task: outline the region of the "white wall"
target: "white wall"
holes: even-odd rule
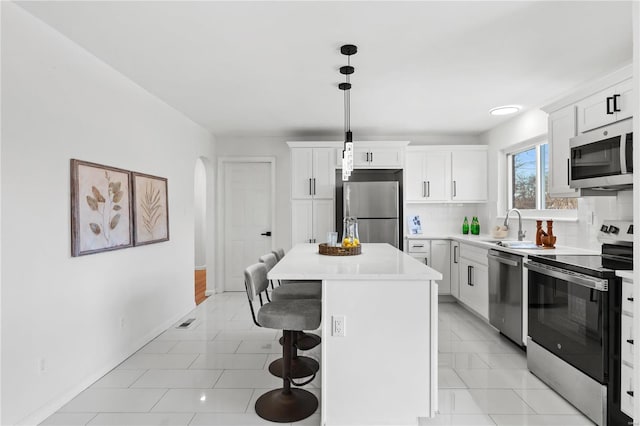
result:
[[[212,135],[11,2],[2,2],[2,272],[2,416],[0,424],[37,423],[194,307],[194,165],[199,156],[214,158]],[[161,243],[74,258],[70,257],[70,157],[167,177],[169,194],[170,241]],[[41,361],[46,370],[39,371]]]
[[[486,212],[480,215],[488,218],[485,229],[488,233],[492,226],[503,222],[506,211],[506,163],[505,150],[510,147],[530,141],[539,141],[546,140],[547,128],[547,114],[540,110],[531,110],[481,135],[481,140],[489,146],[489,201],[486,206]],[[597,240],[597,232],[602,219],[617,219],[632,220],[633,200],[632,191],[623,191],[616,196],[596,197],[586,197],[578,199],[578,220],[573,222],[561,221],[554,221],[554,233],[557,237],[557,244],[561,245],[588,248],[595,250],[600,250],[600,244]],[[523,220],[523,228],[527,233],[527,239],[531,240],[535,239],[536,220]],[[511,236],[515,237],[517,216],[510,219],[512,230]],[[589,219],[593,217],[593,224],[589,224]],[[498,215],[503,218],[497,219]]]
[[[196,163],[194,177],[194,217],[195,221],[194,228],[194,237],[195,265],[196,269],[206,269],[207,262],[206,259],[206,232],[207,228],[206,217],[207,207],[206,203],[207,195],[207,172],[203,161],[199,158]]]

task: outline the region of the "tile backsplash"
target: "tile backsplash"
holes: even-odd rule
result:
[[[633,191],[619,191],[616,196],[586,197],[578,199],[578,209],[577,220],[554,220],[554,233],[557,237],[557,245],[579,247],[599,251],[601,245],[597,240],[598,231],[603,220],[609,219],[626,220],[633,220]],[[422,224],[423,236],[435,236],[460,234],[463,221],[465,216],[471,221],[472,216],[478,216],[482,234],[489,234],[492,227],[496,225],[501,225],[504,221],[504,212],[498,212],[494,202],[483,204],[407,204],[405,211],[405,227],[407,218],[412,215],[420,215]],[[523,219],[523,228],[526,232],[526,240],[535,240],[536,223],[534,219]],[[510,230],[509,238],[517,238],[517,215],[509,218]],[[547,223],[542,223],[545,230]]]

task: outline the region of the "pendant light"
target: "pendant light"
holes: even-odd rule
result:
[[[351,90],[350,76],[355,71],[354,67],[350,65],[350,57],[357,53],[357,46],[349,44],[341,46],[341,53],[347,56],[347,65],[340,68],[340,73],[345,75],[345,82],[339,84],[338,88],[344,92],[344,133],[345,133],[343,154],[342,163],[342,181],[348,181],[353,169],[353,161],[354,151],[352,133],[350,127],[350,88]]]

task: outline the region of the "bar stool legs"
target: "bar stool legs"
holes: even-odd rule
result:
[[[270,421],[282,423],[299,421],[308,417],[314,413],[318,406],[318,400],[312,393],[303,389],[291,388],[291,366],[293,346],[292,336],[293,332],[289,330],[284,330],[283,359],[283,388],[270,391],[264,394],[256,401],[255,408],[256,412],[260,417]]]
[[[307,349],[301,348],[299,344],[302,332],[296,331],[292,333],[293,348],[292,346],[291,374],[290,377],[295,379],[312,376],[314,374],[319,370],[319,363],[312,358],[304,356],[298,356],[297,352],[298,348],[305,350],[311,349],[319,344],[319,342],[312,346],[304,346],[309,348]],[[283,369],[284,359],[280,358],[271,363],[269,366],[270,373],[277,377],[283,378]],[[280,338],[280,344],[284,345],[284,336]]]

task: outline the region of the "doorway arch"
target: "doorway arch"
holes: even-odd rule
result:
[[[206,299],[207,285],[207,231],[208,225],[207,217],[208,213],[207,202],[207,168],[205,162],[207,160],[201,157],[196,160],[194,171],[194,273],[194,282],[195,286],[194,291],[196,304],[199,304]]]

